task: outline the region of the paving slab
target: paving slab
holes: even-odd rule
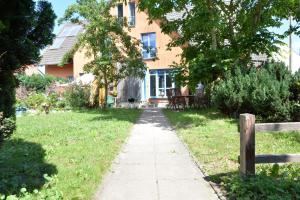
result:
[[[204,180],[204,176],[192,159],[188,151],[173,130],[165,117],[159,109],[146,109],[137,123],[133,127],[131,135],[122,149],[119,155],[115,160],[110,171],[106,176],[102,184],[96,194],[94,199],[99,200],[217,200],[218,198],[211,186]]]

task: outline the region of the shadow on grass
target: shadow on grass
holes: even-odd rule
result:
[[[118,109],[112,108],[109,108],[105,109],[87,109],[77,110],[74,112],[88,114],[93,116],[91,119],[91,121],[108,121],[112,120],[123,121],[127,121],[131,123],[135,123],[136,122],[138,117],[142,111],[137,109],[128,109],[116,108]]]
[[[180,112],[168,109],[165,109],[163,112],[169,116],[170,120],[176,122],[175,125],[178,128],[187,128],[192,126],[196,127],[201,126],[205,126],[209,121],[216,120],[225,120],[229,122],[231,124],[238,124],[236,119],[230,118],[220,113],[217,109],[213,108],[203,108],[199,109],[187,109],[183,111],[180,111]]]
[[[277,168],[279,167],[265,167],[264,170],[260,170],[255,176],[251,176],[242,178],[238,171],[234,171],[226,173],[222,173],[210,176],[205,177],[205,180],[212,182],[218,185],[222,185],[222,189],[225,195],[230,199],[262,199],[266,200],[277,199],[283,200],[288,199],[299,199],[300,191],[299,168],[293,167],[293,170],[290,166]]]
[[[26,188],[28,192],[32,192],[35,189],[40,189],[46,182],[43,174],[53,175],[57,173],[57,169],[54,165],[46,163],[44,158],[46,153],[40,144],[29,142],[19,139],[12,139],[4,142],[0,149],[0,194],[8,195],[15,194],[20,194],[20,188]]]

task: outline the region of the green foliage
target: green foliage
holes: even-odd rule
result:
[[[63,65],[74,53],[82,48],[86,50],[86,56],[92,60],[84,66],[84,70],[95,75],[100,87],[105,87],[105,100],[107,99],[108,93],[108,87],[111,83],[115,85],[122,79],[129,76],[138,77],[143,77],[146,69],[142,59],[141,52],[138,47],[139,41],[129,35],[126,20],[121,22],[116,16],[112,16],[110,12],[119,2],[115,0],[111,1],[101,0],[80,0],[74,4],[69,6],[65,13],[65,17],[60,21],[68,21],[80,23],[84,26],[85,31],[79,35],[77,43],[72,50],[65,55],[61,64]],[[78,19],[86,21],[89,23],[81,23]],[[106,105],[105,101],[104,108]]]
[[[31,90],[33,90],[37,92],[44,92],[48,86],[55,82],[65,82],[67,81],[61,78],[57,78],[53,76],[49,75],[43,75],[45,76],[38,74],[34,74],[30,76],[29,76],[25,74],[20,74],[18,75],[17,76],[17,80],[18,78],[20,84],[26,87],[26,89]]]
[[[1,146],[2,141],[10,136],[13,132],[15,128],[15,121],[14,123],[15,117],[15,109],[14,105],[16,100],[15,97],[15,88],[16,82],[15,84],[15,79],[12,73],[8,72],[1,72],[1,67],[0,70],[0,114],[1,112],[0,121],[0,144]]]
[[[32,93],[26,98],[24,102],[27,107],[31,109],[40,109],[43,103],[47,102],[47,97],[42,93],[36,93],[34,92]]]
[[[300,69],[298,72],[297,71],[293,77],[290,88],[291,96],[291,100],[295,101],[299,103],[300,103]]]
[[[0,196],[0,198],[2,198],[8,200],[62,200],[63,198],[63,196],[61,192],[57,189],[55,185],[57,181],[57,180],[56,176],[51,177],[46,174],[44,174],[44,179],[47,181],[43,187],[43,190],[40,191],[36,189],[35,188],[32,192],[27,190],[25,187],[21,188],[18,195],[10,195],[6,196],[4,195]]]
[[[10,117],[14,118],[15,114],[15,110],[14,105],[16,100],[15,97],[15,92],[16,80],[12,73],[7,71],[5,72],[1,72],[1,67],[0,70],[0,112],[3,112],[5,118],[6,117]]]
[[[223,185],[227,192],[228,199],[247,200],[254,199],[275,200],[298,199],[300,198],[300,181],[299,177],[300,169],[293,166],[294,165],[283,166],[279,167],[276,163],[273,167],[264,167],[258,172],[256,176],[251,177],[243,179],[237,174],[224,178]]]
[[[219,82],[215,87],[213,93],[213,103],[224,113],[236,116],[241,113],[252,113],[261,117],[266,121],[289,121],[291,118],[291,107],[289,87],[291,79],[291,75],[283,64],[277,63],[271,63],[265,65],[263,68],[259,69],[254,68],[249,70],[245,70],[242,72],[239,68],[228,74],[225,79]]]
[[[4,141],[2,140],[9,138],[10,136],[16,128],[16,125],[14,119],[8,118],[6,118],[4,117],[2,112],[0,112],[0,143]]]
[[[52,42],[54,37],[53,30],[56,17],[49,2],[44,0],[39,1],[27,0],[9,0],[9,1],[0,1],[0,79],[0,112],[3,112],[4,117],[14,119],[15,117],[15,110],[14,106],[15,100],[15,90],[16,82],[13,73],[25,65],[33,64],[38,62],[40,58],[40,50]]]
[[[295,103],[293,104],[292,105],[291,111],[292,119],[293,121],[300,122],[300,103]]]
[[[72,108],[81,108],[88,107],[89,103],[89,90],[88,88],[84,88],[79,85],[75,84],[73,84],[68,88],[64,94],[64,96],[67,106],[71,107]]]
[[[181,63],[177,63],[179,69],[182,71],[180,80],[194,88],[200,81],[204,84],[211,83],[219,78],[223,78],[225,73],[233,68],[237,65],[242,66],[248,65],[251,61],[251,54],[256,54],[260,53],[270,55],[278,50],[278,45],[282,44],[281,40],[291,32],[299,33],[300,28],[297,23],[292,29],[287,28],[284,33],[280,34],[273,31],[283,25],[283,20],[293,16],[295,20],[299,22],[300,17],[299,13],[300,5],[300,1],[290,0],[285,0],[267,1],[263,0],[253,1],[249,0],[229,1],[197,0],[141,0],[138,7],[143,11],[147,11],[151,20],[158,19],[162,21],[161,25],[163,33],[170,34],[180,31],[180,37],[173,37],[169,47],[183,47],[182,59]],[[166,23],[166,14],[175,11],[184,13],[183,17],[170,21]]]

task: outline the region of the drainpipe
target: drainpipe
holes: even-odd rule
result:
[[[292,33],[290,33],[289,38],[289,70],[292,71]],[[291,15],[289,19],[290,23],[290,31],[292,27],[292,18]]]

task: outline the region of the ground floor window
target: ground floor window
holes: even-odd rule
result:
[[[166,90],[172,88],[176,87],[175,86],[174,82],[173,82],[170,74],[170,70],[150,70],[150,96],[153,98],[166,98]]]

